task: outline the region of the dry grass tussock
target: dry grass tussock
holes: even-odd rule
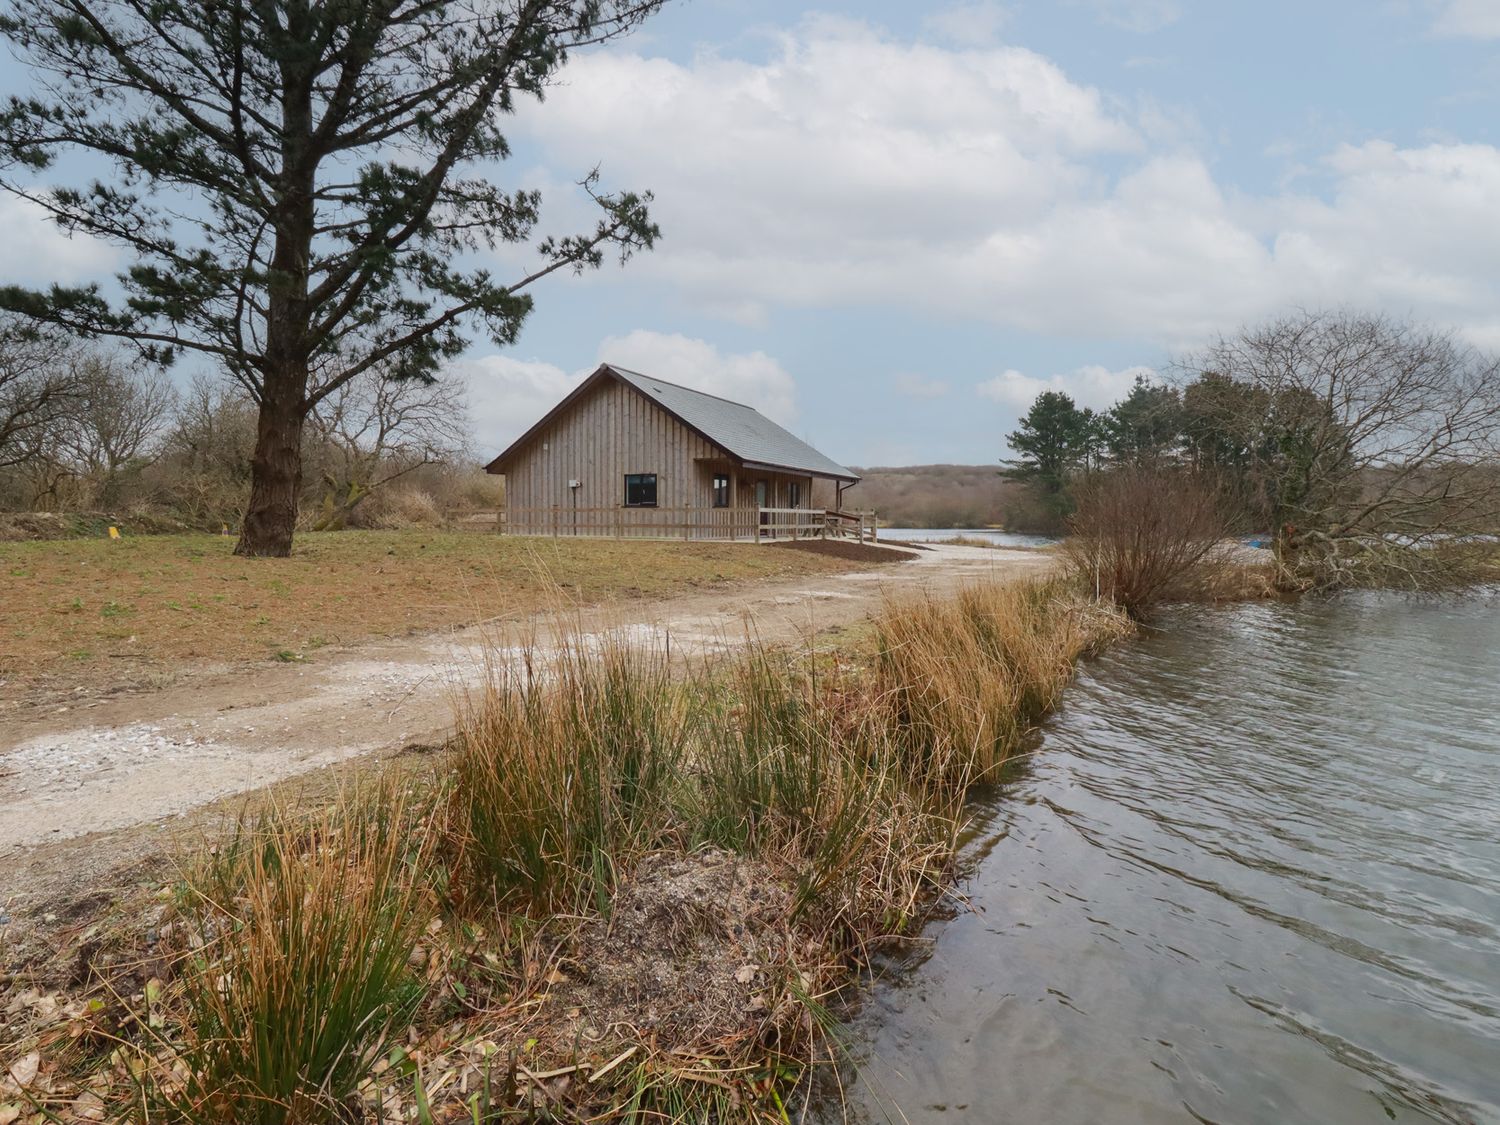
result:
[[[688,667],[661,648],[579,635],[514,657],[497,652],[493,676],[461,705],[455,749],[425,777],[350,796],[336,807],[248,823],[192,867],[151,921],[158,941],[149,979],[110,977],[55,994],[50,1021],[27,1007],[0,1037],[33,1063],[0,1088],[0,1105],[141,1121],[264,1123],[578,1121],[782,1121],[816,1067],[835,1054],[830,1005],[846,994],[873,949],[918,925],[950,880],[969,787],[990,777],[1059,696],[1079,655],[1127,630],[1124,618],[1055,583],[970,589],[957,598],[892,601],[879,614],[870,648],[836,655],[787,652],[756,646]],[[143,943],[138,922],[116,944]]]

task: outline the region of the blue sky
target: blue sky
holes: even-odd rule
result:
[[[1451,326],[1481,347],[1500,348],[1500,0],[1313,0],[1251,3],[1197,0],[1068,0],[955,4],[676,0],[632,39],[575,58],[544,105],[524,107],[514,123],[516,154],[497,176],[544,189],[547,225],[562,231],[587,219],[572,183],[597,163],[607,186],[654,189],[664,238],[654,253],[584,279],[552,278],[536,290],[537,310],[516,347],[501,355],[479,343],[454,374],[468,380],[480,449],[498,449],[603,358],[754,403],[847,464],[980,463],[1004,457],[1003,437],[1038,390],[1061,386],[1092,405],[1107,405],[1141,369],[1159,369],[1215,334],[1294,305],[1375,308]],[[91,248],[62,245],[11,200],[0,203],[0,230],[21,260],[55,262],[58,276],[87,274],[105,260]],[[510,252],[500,266],[519,270],[525,258]]]

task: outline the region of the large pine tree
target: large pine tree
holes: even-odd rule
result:
[[[0,288],[0,306],[81,335],[126,338],[160,361],[188,351],[213,358],[244,386],[260,410],[251,493],[237,552],[250,555],[288,555],[297,513],[303,421],[323,398],[371,367],[397,378],[427,379],[466,346],[465,325],[478,324],[500,345],[513,342],[532,303],[526,287],[555,270],[596,268],[612,250],[623,259],[656,238],[643,195],[598,193],[593,174],[583,182],[601,212],[588,232],[539,242],[534,268],[510,282],[497,281],[478,261],[476,251],[530,240],[541,200],[535,191],[503,191],[483,174],[510,153],[500,122],[522,96],[539,97],[571,50],[627,33],[658,8],[663,0],[8,0],[0,9],[0,33],[32,68],[37,88],[0,108],[0,185],[43,206],[63,229],[122,245],[131,258],[114,294],[98,287]],[[89,167],[101,178],[72,186],[39,186],[60,157],[80,152],[93,159],[63,165],[70,174]]]

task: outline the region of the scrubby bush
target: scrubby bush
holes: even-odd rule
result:
[[[1063,547],[1072,575],[1099,597],[1113,602],[1135,618],[1145,617],[1161,602],[1191,598],[1211,581],[1214,570],[1224,564],[1227,551],[1225,540],[1231,529],[1219,491],[1210,478],[1176,467],[1127,465],[1092,476],[1076,487],[1076,510],[1069,522],[1070,535]]]

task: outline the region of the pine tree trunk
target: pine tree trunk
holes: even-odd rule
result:
[[[301,440],[313,344],[309,335],[313,316],[309,303],[309,264],[315,224],[314,189],[317,160],[310,152],[313,71],[303,58],[291,71],[283,67],[282,126],[282,171],[266,300],[265,341],[256,448],[252,460],[251,494],[235,554],[257,557],[289,557],[297,518],[302,475]],[[288,33],[296,37],[291,11],[306,12],[306,4],[289,6]]]
[[[291,551],[302,480],[301,443],[303,421],[301,385],[281,387],[274,394],[269,380],[259,414],[256,446],[252,460],[251,493],[235,554],[254,557],[288,557]]]

